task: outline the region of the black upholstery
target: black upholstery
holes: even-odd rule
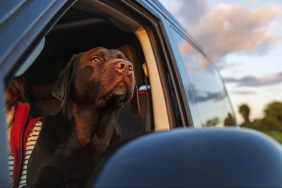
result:
[[[151,130],[152,120],[152,104],[150,96],[139,93],[137,90],[134,96],[135,98],[137,96],[140,108],[140,112],[138,113],[134,112],[134,109],[136,109],[136,99],[134,99],[123,108],[119,110],[118,123],[121,129],[122,135],[124,137],[130,137]],[[142,67],[143,62],[143,58],[140,57],[137,52],[131,44],[125,44],[117,48],[124,53],[127,58],[131,61],[134,67],[135,72],[136,84],[137,88],[141,87],[140,86],[148,84],[146,82]]]
[[[97,178],[94,187],[176,187],[180,186],[187,187],[282,187],[282,153],[281,146],[271,139],[255,131],[244,129],[227,128],[225,129],[181,129],[147,135],[132,141],[123,146],[114,153],[104,166]]]

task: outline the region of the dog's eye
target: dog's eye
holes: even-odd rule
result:
[[[98,56],[94,56],[91,60],[91,62],[100,62],[100,58]]]
[[[123,56],[121,54],[117,54],[117,59],[123,59]]]

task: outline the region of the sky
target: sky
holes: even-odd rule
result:
[[[267,104],[273,101],[278,101],[282,102],[282,0],[159,0],[176,18],[193,38],[197,41],[218,69],[224,81],[229,96],[233,106],[238,123],[242,123],[242,119],[238,112],[239,106],[244,103],[249,105],[251,110],[250,119],[263,118],[263,111]]]

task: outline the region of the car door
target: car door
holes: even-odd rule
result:
[[[189,120],[189,125],[192,127],[212,127],[210,126],[222,127],[228,125],[233,127],[236,123],[233,110],[226,90],[223,81],[218,72],[204,52],[204,47],[202,47],[194,41],[174,18],[159,3],[151,1],[143,1],[143,4],[150,9],[159,17],[162,30],[166,39],[166,43],[172,63],[172,68],[174,71],[174,78],[180,90],[181,95],[178,95],[178,101],[185,104],[182,111],[185,113]]]
[[[99,24],[99,15],[96,20],[91,18],[92,14],[98,12],[102,12],[102,17],[112,19],[116,16],[119,18],[115,21],[131,22],[123,24],[120,22],[117,23],[109,21],[113,27],[116,25],[121,28],[119,31],[124,30],[123,26],[127,24],[135,25],[135,20],[127,17],[129,7],[133,8],[136,4],[135,2],[99,1],[95,2],[89,1],[80,1],[74,6],[73,11],[66,11],[72,6],[75,1],[46,1],[42,2],[36,1],[13,1],[15,2],[5,1],[1,7],[1,17],[1,24],[0,39],[1,43],[0,52],[0,92],[3,97],[5,89],[14,75],[25,74],[35,90],[39,87],[38,91],[44,94],[43,98],[37,98],[38,105],[42,104],[42,99],[46,97],[46,92],[43,88],[48,88],[48,94],[50,91],[48,85],[44,85],[46,80],[49,81],[50,76],[56,76],[55,72],[60,64],[53,63],[48,70],[49,64],[44,62],[46,55],[50,57],[48,53],[50,50],[53,56],[57,54],[58,47],[62,44],[66,46],[60,49],[66,50],[67,44],[59,40],[67,33],[74,34],[82,39],[87,37],[81,33],[77,33],[72,29],[84,27],[89,24],[88,18],[95,23]],[[149,47],[146,52],[146,60],[150,61],[148,69],[153,78],[152,85],[156,113],[154,118],[155,124],[154,129],[169,129],[169,119],[166,114],[168,109],[165,102],[157,67],[154,60],[155,56],[153,53],[147,33],[140,26],[140,30],[130,31],[134,34],[136,31],[136,38],[140,39],[144,48]],[[1,171],[0,178],[1,186],[8,187],[7,154],[7,143],[5,126],[1,126],[0,163]],[[4,96],[0,102],[1,108],[0,112],[5,115],[5,110]],[[1,114],[1,125],[5,125],[5,116]],[[79,50],[87,46],[92,46],[92,43],[83,44]],[[56,44],[52,46],[52,36],[55,35],[54,40]],[[120,8],[127,7],[127,9],[120,13]],[[146,121],[149,126],[151,121],[147,117]],[[57,33],[62,33],[61,37],[56,37]],[[48,107],[51,105],[50,101],[46,101]],[[70,55],[61,51],[60,54]],[[118,7],[113,8],[114,5],[118,5]],[[82,12],[87,11],[86,15]],[[60,18],[64,15],[64,19]],[[108,40],[107,36],[104,40]],[[53,48],[56,52],[52,52]],[[61,23],[55,24],[59,21]],[[77,11],[79,15],[76,15]]]
[[[186,70],[184,61],[173,32],[176,32],[195,49],[199,56],[203,54],[191,41],[170,14],[157,1],[143,0],[133,1],[129,0],[115,1],[99,1],[81,0],[76,2],[59,0],[55,1],[48,0],[44,1],[28,1],[4,2],[0,9],[6,11],[1,11],[0,50],[0,91],[2,96],[9,81],[14,75],[24,74],[30,84],[35,96],[34,104],[46,114],[59,108],[59,102],[52,99],[51,88],[59,73],[73,54],[90,48],[97,45],[101,45],[122,50],[135,64],[138,76],[138,93],[143,100],[142,104],[146,109],[141,119],[128,110],[120,113],[120,123],[124,124],[124,133],[129,134],[150,131],[168,130],[178,127],[202,127],[205,123],[206,119],[199,117],[203,114],[209,114],[209,111],[220,110],[223,114],[232,113],[226,92],[222,90],[224,101],[220,104],[228,106],[224,108],[210,106],[202,107],[205,111],[199,110],[200,99],[208,96],[196,96],[191,89],[198,79],[190,79],[190,72]],[[7,154],[5,128],[1,125],[0,164],[1,169],[0,180],[1,186],[7,187],[8,183],[6,158]],[[4,100],[0,99],[0,112],[4,115]],[[208,66],[212,76],[216,75],[213,68]],[[5,124],[5,117],[1,115],[1,124]],[[222,84],[221,80],[217,76],[217,83]],[[209,94],[209,91],[203,91],[204,94]],[[223,116],[219,116],[222,124]],[[210,88],[215,88],[212,84]],[[221,89],[216,88],[216,92]]]
[[[30,55],[34,48],[38,46],[44,35],[49,29],[68,8],[68,7],[72,5],[74,1],[66,1],[60,0],[56,1],[50,0],[40,1],[32,0],[28,1],[20,0],[12,1],[6,0],[1,2],[0,11],[0,44],[1,42],[0,51],[0,88],[1,96],[4,96],[3,94],[6,86],[12,76],[23,62],[30,58]],[[0,176],[0,183],[1,187],[8,187],[7,158],[7,153],[6,126],[0,126],[0,149],[1,153],[0,158],[0,167],[1,171]],[[5,125],[4,107],[5,105],[2,97],[0,101],[0,119],[1,125]]]

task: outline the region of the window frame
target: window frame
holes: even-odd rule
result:
[[[190,110],[183,91],[181,79],[178,75],[177,62],[173,53],[171,43],[167,33],[164,24],[167,20],[157,8],[153,6],[154,2],[144,0],[145,1],[120,1],[104,2],[107,6],[114,5],[118,5],[111,8],[117,12],[122,12],[132,19],[141,23],[147,35],[152,52],[156,62],[152,62],[157,66],[154,69],[158,71],[160,84],[162,89],[163,99],[162,103],[165,107],[167,118],[164,122],[160,121],[160,124],[166,124],[165,127],[159,126],[157,130],[169,129],[181,126],[192,126]],[[23,12],[27,13],[26,8],[31,9],[41,7],[41,14],[35,13],[31,14],[32,19],[23,23],[23,28],[25,35],[16,36],[8,35],[5,37],[10,38],[14,41],[6,41],[9,46],[10,51],[0,51],[0,91],[3,97],[4,95],[5,88],[16,71],[38,44],[64,14],[75,2],[75,0],[66,1],[62,0],[55,1],[47,0],[42,4],[35,0],[27,2],[16,11],[13,16],[8,18],[5,24],[12,28],[21,22],[19,17],[24,15]],[[0,145],[1,157],[0,168],[1,166],[1,174],[0,178],[1,186],[7,187],[8,183],[8,173],[2,173],[3,171],[8,172],[6,160],[7,152],[7,143],[5,127],[1,125],[0,136],[3,144]],[[4,114],[5,105],[4,98],[0,99],[0,113]],[[175,110],[179,108],[181,123],[176,123]],[[176,93],[176,105],[173,104],[170,89]],[[1,115],[0,122],[5,125],[5,117]],[[153,105],[155,108],[155,113],[158,113],[157,105]],[[168,80],[166,74],[169,74],[171,80]],[[103,3],[103,1],[98,1],[96,4]],[[94,5],[97,1],[91,1]],[[122,7],[121,10],[116,7]],[[168,85],[170,81],[172,86]]]
[[[34,0],[30,1],[19,1],[11,6],[8,4],[3,4],[3,8],[8,8],[7,13],[1,21],[0,39],[3,48],[0,51],[0,92],[2,96],[4,96],[6,87],[16,71],[29,56],[49,30],[67,10],[68,8],[72,6],[75,0],[66,1],[62,0],[55,1],[49,0],[44,1],[44,3]],[[0,187],[9,187],[8,167],[7,160],[8,153],[6,133],[6,126],[1,126],[0,127],[0,142],[1,140],[0,149],[1,153],[0,158],[0,167],[1,171],[0,176]],[[5,104],[4,97],[0,98],[0,114],[5,114]],[[6,124],[5,115],[0,115],[0,124],[5,125]],[[35,9],[38,11],[29,11]],[[17,32],[10,32],[15,31]]]

